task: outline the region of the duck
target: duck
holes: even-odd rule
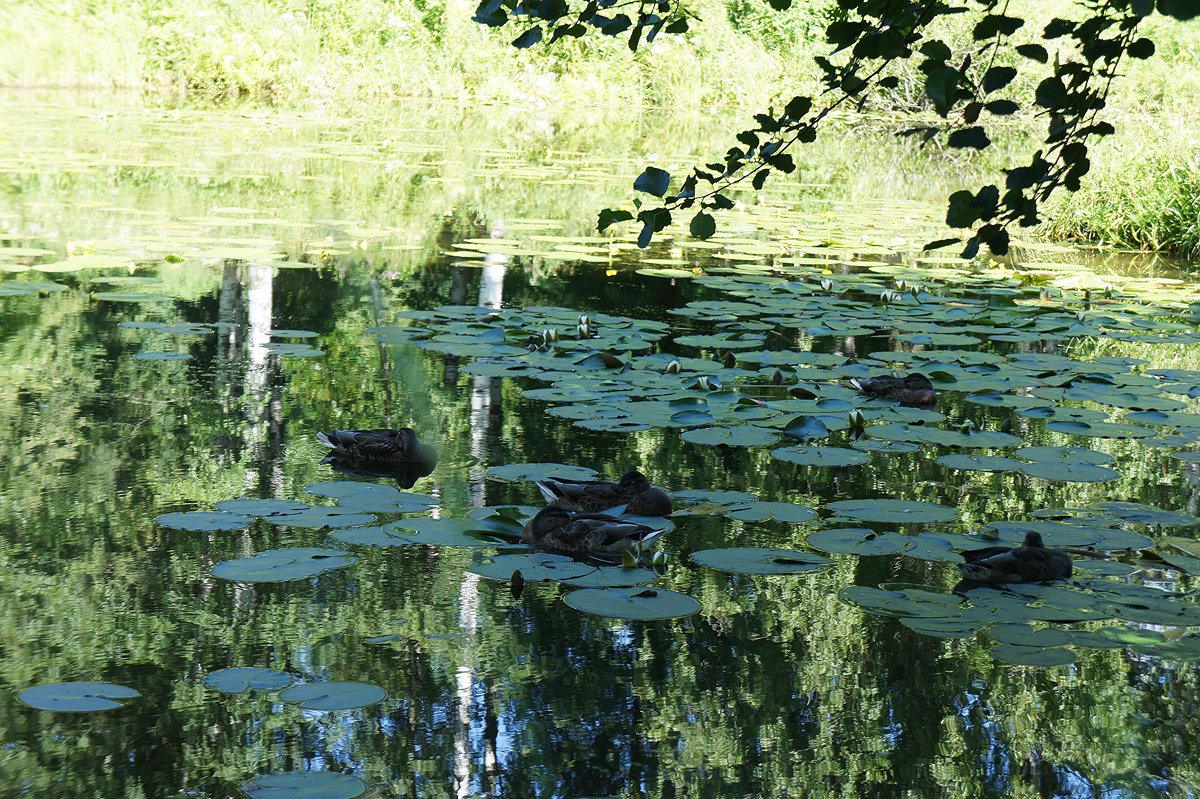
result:
[[[548,479],[537,481],[536,485],[550,506],[578,512],[597,513],[625,504],[627,513],[648,516],[666,516],[672,512],[672,503],[669,495],[662,489],[652,485],[645,475],[636,470],[629,470],[617,482],[605,481],[584,481],[561,479]]]
[[[317,433],[317,441],[331,450],[329,457],[346,462],[379,465],[398,465],[407,464],[432,467],[437,461],[436,451],[427,444],[420,443],[414,430],[407,427],[399,429],[338,430]]]
[[[665,530],[599,513],[574,513],[564,508],[551,506],[541,510],[525,524],[521,541],[536,548],[555,550],[579,554],[619,556],[628,551],[636,555],[653,547]]]
[[[1069,578],[1073,572],[1073,561],[1065,550],[1046,548],[1040,533],[1026,532],[1022,546],[1014,548],[1001,546],[960,552],[965,562],[957,565],[966,580],[987,584],[1029,582],[1038,582]]]
[[[932,385],[927,377],[917,372],[901,377],[886,375],[852,380],[851,382],[862,394],[895,402],[903,406],[912,407],[928,410],[936,405],[937,397]]]

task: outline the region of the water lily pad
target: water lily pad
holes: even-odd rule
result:
[[[988,634],[996,643],[1035,647],[1050,647],[1065,646],[1072,643],[1072,636],[1070,632],[1056,628],[1047,628],[1037,629],[1027,624],[1010,624],[996,624],[988,629]]]
[[[91,712],[115,709],[124,706],[117,700],[139,698],[139,691],[121,685],[103,682],[65,682],[35,686],[26,689],[17,696],[20,701],[37,709],[58,712]]]
[[[220,669],[210,673],[202,680],[206,686],[225,693],[239,693],[250,690],[266,692],[279,691],[296,681],[294,677],[285,673],[261,667],[234,667]]]
[[[489,579],[504,581],[510,581],[514,572],[520,571],[522,578],[527,582],[568,580],[590,575],[596,568],[563,555],[544,553],[500,555],[477,562],[468,571]]]
[[[261,517],[292,514],[309,509],[310,506],[305,503],[288,500],[269,498],[242,498],[219,501],[215,507],[221,511],[248,516]]]
[[[252,556],[218,563],[212,569],[213,576],[237,582],[280,582],[305,579],[327,571],[346,567],[356,562],[358,558],[338,550],[319,548],[282,548],[258,553]]]
[[[826,467],[842,467],[862,465],[870,460],[870,455],[864,452],[847,448],[819,446],[788,446],[772,450],[771,457],[786,462],[800,465]]]
[[[237,513],[218,511],[193,511],[191,512],[171,513],[158,516],[155,521],[162,526],[174,529],[193,531],[227,531],[243,529],[253,521],[250,516]]]
[[[881,499],[859,499],[829,503],[827,507],[841,515],[865,521],[893,523],[928,523],[946,521],[958,518],[958,512],[954,509],[928,502],[909,500]]]
[[[744,447],[765,446],[775,443],[779,436],[770,430],[749,425],[741,425],[734,427],[712,427],[687,430],[680,435],[682,439],[691,443],[709,446],[735,446]]]
[[[386,691],[378,686],[369,683],[355,682],[334,682],[306,683],[289,688],[282,692],[279,698],[284,702],[300,704],[300,708],[312,710],[341,710],[365,707],[383,701],[387,696]]]
[[[800,524],[816,518],[817,514],[814,510],[805,506],[790,503],[753,501],[743,504],[728,506],[722,513],[729,518],[750,522],[760,522],[770,520],[791,524]]]
[[[1040,446],[1021,447],[1015,452],[1016,456],[1034,462],[1063,462],[1098,465],[1104,465],[1112,462],[1114,458],[1106,453],[1091,449],[1074,447]]]
[[[1116,479],[1120,476],[1118,472],[1108,467],[1084,463],[1060,462],[1038,462],[1020,465],[1020,471],[1032,477],[1053,481],[1066,482],[1106,482]]]
[[[593,480],[598,478],[598,473],[591,468],[555,463],[520,463],[490,467],[485,474],[488,479],[504,482],[536,481],[550,479],[583,480]]]
[[[874,556],[898,554],[912,547],[914,542],[912,537],[893,532],[877,532],[863,528],[836,528],[818,531],[808,536],[806,542],[809,546],[827,552],[838,554],[850,554],[862,556]]]
[[[348,527],[372,523],[375,519],[374,515],[357,512],[351,508],[316,506],[294,513],[264,517],[271,523],[293,527],[317,529]]]
[[[1200,524],[1200,518],[1184,512],[1161,509],[1139,503],[1111,501],[1093,503],[1090,507],[1116,517],[1126,522],[1138,524],[1152,524],[1166,527],[1189,526]]]
[[[588,588],[625,587],[640,585],[657,579],[658,575],[652,570],[640,567],[630,568],[619,566],[602,566],[596,568],[591,572],[579,577],[560,580],[565,584],[573,587]]]
[[[965,471],[1006,472],[1018,470],[1022,465],[1019,461],[1007,457],[983,455],[968,453],[956,453],[937,457],[936,462],[944,467]]]
[[[1007,644],[1002,644],[991,648],[990,653],[994,659],[1010,664],[1047,667],[1051,666],[1070,665],[1076,661],[1076,655],[1070,650],[1065,648],[1052,646],[1022,646]]]
[[[599,616],[632,620],[657,620],[684,617],[698,612],[701,608],[700,602],[687,595],[664,589],[656,589],[638,586],[625,588],[583,589],[569,592],[564,598],[565,603],[578,610]]]
[[[771,575],[804,573],[821,570],[830,564],[830,560],[822,556],[795,550],[752,547],[736,547],[704,550],[692,553],[691,558],[697,563],[717,570],[739,574]]]
[[[153,361],[180,361],[191,360],[192,356],[190,354],[173,352],[155,351],[145,351],[134,354],[134,358],[138,360]]]
[[[240,786],[243,792],[256,799],[353,799],[364,793],[367,787],[363,781],[353,776],[324,771],[307,771],[265,775]]]

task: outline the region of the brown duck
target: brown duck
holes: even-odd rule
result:
[[[670,496],[660,488],[654,487],[643,474],[635,470],[629,470],[618,482],[602,481],[584,481],[548,479],[536,482],[537,486],[549,505],[571,511],[595,513],[626,504],[626,513],[649,516],[665,516],[673,512]]]
[[[1073,567],[1072,559],[1066,551],[1046,548],[1040,533],[1027,531],[1022,546],[1014,548],[1006,547],[992,547],[962,552],[965,563],[957,564],[965,579],[981,583],[1000,583],[1037,582],[1067,578],[1072,575]]]
[[[903,406],[930,409],[937,403],[937,396],[930,381],[923,374],[914,373],[901,377],[886,375],[869,378],[853,379],[852,383],[862,394],[895,402]]]
[[[664,530],[602,514],[576,514],[560,507],[548,507],[543,509],[525,524],[522,542],[538,548],[580,553],[618,556],[627,551],[637,554],[652,548],[663,534]]]
[[[317,433],[317,441],[330,449],[330,458],[363,464],[392,465],[408,464],[432,467],[437,461],[437,454],[433,448],[419,442],[415,433],[410,427],[400,429],[338,430]]]

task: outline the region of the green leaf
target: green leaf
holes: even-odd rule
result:
[[[92,712],[119,708],[123,706],[117,699],[131,699],[140,697],[139,691],[118,684],[99,682],[67,682],[36,686],[23,690],[17,698],[25,704],[41,710],[57,712]]]
[[[621,209],[603,209],[599,212],[597,228],[598,232],[603,232],[612,225],[621,222],[632,220],[634,217],[631,212]]]
[[[661,198],[668,190],[671,177],[667,171],[649,165],[635,180],[633,186],[634,190],[644,192]]]
[[[563,598],[566,604],[578,610],[599,616],[632,620],[659,620],[688,616],[698,612],[701,608],[700,603],[689,596],[665,589],[656,589],[641,587],[626,588],[583,589],[570,592]]]
[[[279,698],[285,702],[298,704],[301,708],[315,710],[341,710],[365,707],[383,701],[387,696],[386,690],[370,683],[329,681],[297,685],[283,691]]]
[[[996,66],[989,69],[985,74],[983,81],[983,85],[985,93],[990,93],[1003,88],[1012,82],[1017,75],[1017,69],[1006,66]]]
[[[931,69],[926,78],[925,89],[927,95],[932,102],[937,113],[943,117],[947,116],[955,98],[960,79],[960,73],[951,66],[941,65]]]
[[[354,799],[366,791],[367,787],[365,783],[354,776],[326,771],[305,771],[264,775],[240,786],[242,791],[255,799]]]
[[[970,148],[981,150],[989,146],[991,142],[982,126],[973,126],[952,132],[948,138],[948,146],[955,148]]]
[[[689,229],[691,235],[695,238],[702,240],[708,240],[716,231],[716,223],[714,217],[710,214],[704,211],[700,211],[694,216],[690,222]]]

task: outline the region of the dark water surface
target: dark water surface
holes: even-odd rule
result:
[[[1119,479],[1101,483],[1050,482],[1015,473],[956,472],[934,462],[949,449],[927,445],[912,453],[876,452],[864,466],[823,468],[774,461],[770,449],[690,445],[672,428],[624,434],[578,427],[520,392],[545,383],[468,373],[468,359],[406,344],[381,344],[367,329],[400,324],[396,313],[445,306],[553,306],[669,322],[675,332],[712,332],[702,323],[667,313],[693,301],[729,298],[688,274],[777,275],[753,243],[798,226],[843,254],[834,278],[912,260],[938,211],[880,189],[917,170],[906,153],[879,150],[878,185],[837,188],[863,167],[853,144],[832,144],[801,178],[762,198],[766,216],[735,216],[723,252],[667,243],[640,256],[620,240],[587,240],[597,207],[622,202],[663,121],[588,125],[484,118],[457,125],[444,108],[369,124],[323,117],[4,105],[0,149],[0,794],[43,797],[229,797],[256,775],[322,769],[361,777],[373,797],[1194,796],[1200,784],[1196,661],[1132,647],[1077,648],[1073,665],[1034,668],[997,661],[986,631],[956,639],[929,636],[838,597],[846,586],[919,585],[944,593],[958,578],[949,561],[837,555],[823,572],[762,578],[704,569],[687,556],[704,548],[746,546],[805,548],[805,537],[823,524],[744,523],[717,515],[682,516],[661,546],[671,557],[656,585],[694,596],[702,611],[677,621],[628,622],[582,614],[563,604],[560,583],[529,583],[522,594],[466,571],[488,548],[342,546],[325,530],[254,522],[239,532],[199,532],[164,528],[155,517],[246,495],[326,504],[306,487],[339,477],[321,464],[318,430],[411,425],[442,452],[438,468],[411,489],[437,498],[433,516],[459,519],[480,506],[538,501],[533,485],[486,479],[488,466],[541,461],[585,465],[611,477],[636,467],[666,489],[730,489],[817,508],[866,496],[929,501],[958,510],[957,532],[1051,508],[1125,499],[1179,512],[1197,511],[1196,466],[1129,440],[1067,437],[1006,409],[974,405],[948,390],[938,407],[952,430],[964,419],[998,430],[1010,416],[1023,443],[1091,447],[1112,455]],[[205,674],[231,666],[268,666],[306,682],[358,680],[387,690],[385,702],[350,711],[305,711],[270,694],[222,694],[203,685]],[[328,545],[354,551],[352,567],[278,585],[215,579],[213,564],[274,548]],[[99,680],[133,687],[142,695],[116,711],[76,714],[36,711],[16,699],[30,685]],[[1200,369],[1197,347],[1080,338],[1040,351],[1147,359],[1153,367]],[[794,331],[768,345],[857,356],[901,345],[886,335],[811,338]],[[1187,594],[1195,582],[1188,574],[1115,553],[1134,583]],[[666,165],[712,149],[700,127],[679,126],[678,154],[650,153]],[[1178,278],[1181,266],[1132,261],[1106,265],[1107,274]],[[1056,249],[1027,251],[1026,260],[1094,264],[1094,256]],[[321,356],[271,355],[267,341],[311,344]],[[1189,641],[1187,627],[1133,622],[1131,627]],[[119,326],[129,321],[211,326],[170,330]],[[61,285],[23,293],[3,287],[32,280]],[[1138,531],[1195,538],[1195,526]],[[187,354],[188,360],[138,360],[146,352]],[[665,341],[661,350],[697,358],[702,352]],[[1008,355],[1022,347],[997,341],[984,349]],[[281,329],[315,332],[310,339],[269,335]],[[936,175],[918,193],[937,197]]]

